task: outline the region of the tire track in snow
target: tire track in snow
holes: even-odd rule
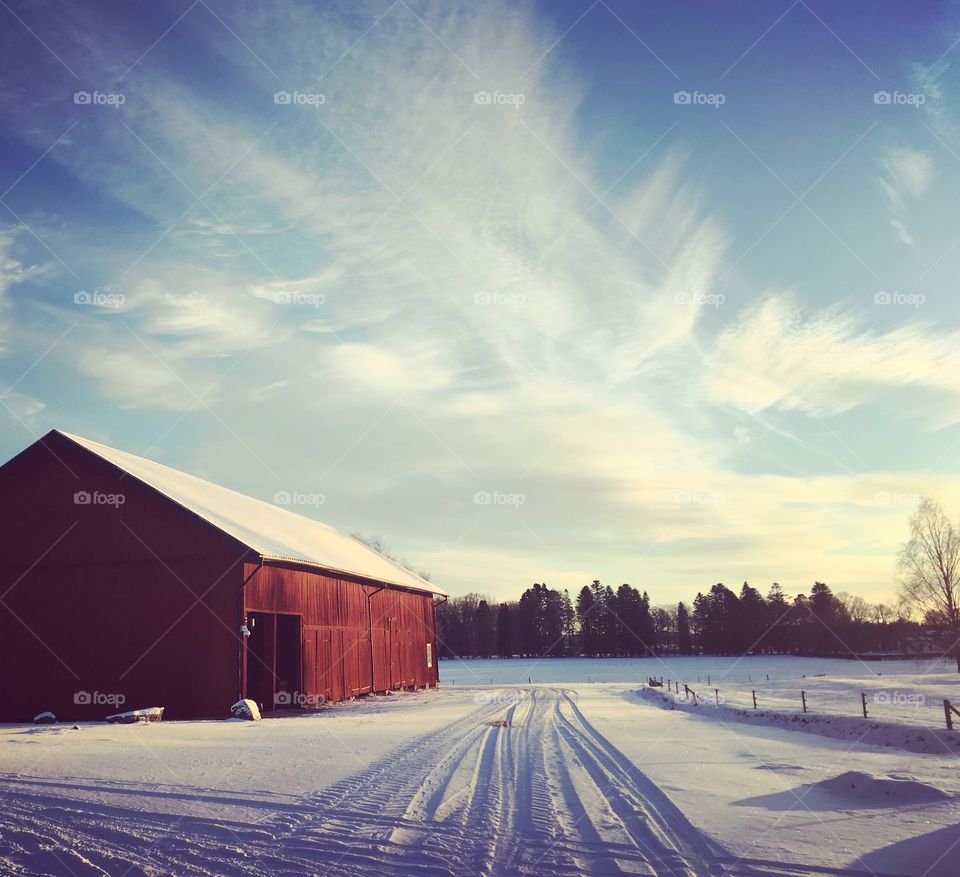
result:
[[[448,726],[405,743],[366,769],[300,801],[298,808],[249,825],[189,815],[179,819],[127,810],[113,820],[94,802],[56,802],[29,793],[11,801],[0,822],[0,870],[10,874],[155,875],[364,875],[442,877],[512,875],[523,877],[622,874],[674,877],[770,877],[857,873],[754,860],[738,860],[697,830],[661,790],[590,724],[567,689],[505,689],[520,698],[513,703],[485,703]]]
[[[700,877],[727,873],[717,860],[724,852],[708,843],[655,786],[647,780],[585,720],[568,693],[561,689],[523,689],[520,703],[478,710],[408,749],[395,751],[385,762],[345,781],[312,801],[302,819],[277,841],[276,859],[305,868],[323,866],[324,873],[350,875],[374,871],[388,876],[415,873],[455,875],[624,873]],[[489,724],[493,719],[509,723],[506,728]],[[656,808],[668,809],[662,817]]]
[[[127,811],[123,817],[108,818],[98,803],[76,800],[49,806],[50,795],[39,796],[18,788],[6,799],[0,826],[0,873],[18,875],[69,875],[73,877],[99,877],[122,874],[126,877],[153,877],[164,874],[203,875],[243,873],[237,863],[244,855],[238,843],[251,845],[269,838],[249,828],[222,820],[198,819],[189,815],[180,817]]]

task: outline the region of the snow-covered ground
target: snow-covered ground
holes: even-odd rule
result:
[[[960,828],[957,824],[960,779],[953,756],[918,753],[725,720],[645,702],[634,677],[627,681],[508,685],[446,684],[442,690],[363,699],[312,715],[249,722],[175,722],[144,725],[0,726],[0,873],[74,875],[351,874],[491,874],[848,875],[954,877],[960,873]],[[557,661],[547,664],[558,675],[580,672]]]
[[[591,686],[580,690],[580,706],[597,729],[666,793],[699,830],[721,842],[733,854],[759,869],[756,873],[791,873],[788,863],[798,864],[797,874],[845,873],[881,877],[956,877],[960,874],[959,775],[955,756],[924,755],[780,729],[722,722],[680,711],[636,710],[636,695],[613,686]],[[780,870],[764,871],[760,862],[775,862]]]
[[[631,659],[575,658],[561,659],[502,659],[444,660],[439,663],[442,685],[554,683],[577,684],[596,682],[634,682],[639,686],[650,677],[686,684],[710,701],[714,700],[718,689],[720,701],[729,705],[752,708],[752,691],[756,690],[758,707],[785,712],[802,712],[801,691],[805,691],[809,713],[862,716],[861,693],[867,694],[868,717],[881,721],[898,721],[944,728],[943,699],[955,701],[960,709],[960,678],[954,662],[937,660],[870,661],[772,656],[751,656],[742,658],[682,657]]]

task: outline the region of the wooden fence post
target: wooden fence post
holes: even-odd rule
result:
[[[868,718],[868,712],[867,707],[866,696],[864,692],[861,692],[862,710],[864,719]]]
[[[806,700],[805,691],[801,690],[801,695],[803,711],[805,714],[807,711],[807,705]]]
[[[715,697],[716,705],[719,706],[719,690],[715,688]]]
[[[948,699],[944,699],[943,703],[945,716],[946,726],[948,730],[953,730],[953,720],[951,714],[951,703]]]
[[[753,708],[757,710],[757,705],[756,694],[755,690],[752,691],[753,704]]]

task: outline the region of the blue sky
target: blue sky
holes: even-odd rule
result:
[[[139,453],[262,498],[300,491],[301,511],[348,531],[378,533],[450,591],[512,596],[535,580],[572,589],[593,578],[648,587],[657,603],[688,597],[718,581],[807,590],[815,579],[874,600],[893,598],[896,550],[917,495],[929,494],[960,510],[956,455],[960,442],[960,330],[955,290],[960,244],[955,204],[960,180],[960,32],[955,5],[851,2],[633,3],[235,3],[190,0],[155,4],[4,2],[0,114],[0,456],[7,458],[54,426]]]

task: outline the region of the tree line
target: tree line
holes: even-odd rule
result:
[[[498,602],[478,593],[455,598],[437,606],[439,648],[443,656],[481,657],[602,655],[631,657],[659,654],[704,654],[737,655],[752,653],[846,655],[873,652],[918,652],[953,656],[960,673],[960,528],[936,500],[924,497],[911,517],[908,538],[898,551],[899,599],[895,608],[845,593],[836,594],[822,581],[789,600],[782,587],[774,582],[765,596],[746,581],[737,593],[720,583],[697,595],[690,605],[651,606],[649,595],[626,583],[615,589],[596,580],[582,587],[573,601],[568,592],[551,589],[544,583],[535,583],[515,601]],[[393,556],[381,537],[353,533],[354,538],[412,571],[409,562]],[[428,571],[415,570],[422,578],[430,579]]]
[[[455,597],[436,607],[440,654],[447,657],[582,656],[638,657],[660,655],[775,653],[821,655],[841,655],[896,651],[904,638],[918,635],[922,625],[883,604],[870,605],[863,598],[843,593],[835,595],[826,583],[815,582],[808,595],[802,593],[789,600],[781,586],[775,582],[765,595],[745,581],[737,593],[719,582],[690,603],[652,607],[648,593],[625,583],[615,589],[596,580],[580,589],[575,598],[544,583],[535,583],[516,600],[499,602],[478,593]]]

